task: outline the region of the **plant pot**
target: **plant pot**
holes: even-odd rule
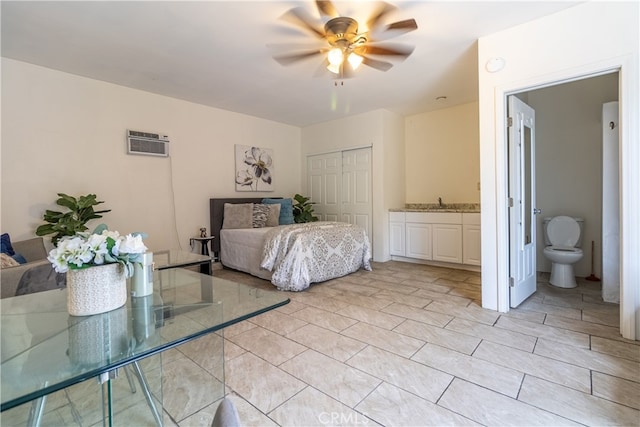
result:
[[[126,302],[127,298],[126,279],[124,266],[118,263],[113,263],[76,270],[68,270],[67,275],[67,306],[69,314],[73,316],[87,316],[107,312],[123,306]]]

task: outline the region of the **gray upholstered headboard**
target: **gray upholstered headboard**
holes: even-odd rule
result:
[[[210,199],[210,220],[211,234],[214,238],[211,243],[213,254],[212,254],[215,260],[219,260],[220,244],[220,231],[223,225],[224,211],[224,204],[227,203],[239,204],[244,203],[261,203],[263,197],[258,198],[230,198]],[[280,197],[267,197],[270,198],[282,198]]]

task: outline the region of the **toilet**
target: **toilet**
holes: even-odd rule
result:
[[[544,256],[552,262],[551,273],[549,283],[555,286],[563,288],[573,288],[577,286],[574,274],[573,265],[583,257],[583,251],[580,249],[582,241],[582,233],[584,221],[582,218],[575,218],[567,216],[558,216],[551,218],[545,218],[543,221],[544,235],[545,241]]]

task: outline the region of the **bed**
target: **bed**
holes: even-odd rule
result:
[[[271,281],[279,290],[302,291],[308,288],[311,283],[316,283],[347,275],[361,269],[371,271],[370,261],[371,257],[370,244],[366,231],[360,226],[338,222],[320,222],[301,224],[282,224],[285,211],[280,215],[280,220],[271,218],[265,226],[248,225],[245,216],[250,211],[248,205],[264,207],[263,198],[222,198],[210,200],[210,216],[213,256],[225,267],[245,272],[257,277]],[[271,198],[267,202],[283,207],[289,199]],[[245,218],[237,224],[232,224],[239,218]],[[225,222],[225,209],[230,219]]]

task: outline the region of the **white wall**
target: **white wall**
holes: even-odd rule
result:
[[[300,190],[300,132],[299,128],[89,79],[3,58],[2,63],[2,167],[1,228],[16,240],[33,236],[46,208],[58,208],[54,203],[58,192],[76,195],[95,193],[105,202],[101,207],[112,209],[102,220],[112,229],[122,232],[144,231],[150,234],[146,244],[154,250],[181,247],[188,249],[189,237],[196,235],[200,226],[209,227],[209,197],[244,197],[268,195],[291,196]],[[274,193],[234,192],[234,144],[253,145],[274,149]],[[170,158],[126,155],[126,129],[166,133],[170,138]],[[100,219],[88,225],[98,225]]]
[[[621,69],[620,81],[621,129],[621,177],[622,277],[621,330],[625,337],[634,339],[640,337],[636,330],[640,331],[640,315],[636,321],[635,310],[640,310],[640,301],[637,290],[640,271],[640,227],[637,217],[640,206],[640,192],[639,101],[639,83],[640,59],[638,42],[640,38],[638,22],[639,6],[637,2],[587,2],[549,16],[479,39],[478,51],[482,229],[482,295],[483,307],[508,311],[508,250],[506,188],[505,95],[562,80],[609,70]],[[505,58],[506,66],[501,72],[489,73],[484,68],[488,60],[495,57]]]
[[[480,179],[478,120],[478,103],[475,102],[406,117],[406,203],[437,203],[440,196],[444,203],[479,203],[480,197],[478,186]]]
[[[390,259],[388,237],[388,209],[404,206],[404,119],[400,116],[385,110],[377,110],[369,112],[302,128],[302,175],[303,187],[306,191],[306,156],[366,146],[372,146],[372,155],[373,227],[372,246],[374,261],[386,261]]]
[[[537,271],[550,272],[551,262],[543,255],[544,241],[542,222],[544,217],[566,215],[584,218],[583,246],[584,258],[574,265],[575,275],[586,278],[591,272],[591,241],[595,243],[594,270],[596,276],[601,277],[602,235],[602,104],[618,99],[618,73],[613,73],[544,88],[528,92],[527,103],[536,111],[536,207],[543,211],[537,218]]]

